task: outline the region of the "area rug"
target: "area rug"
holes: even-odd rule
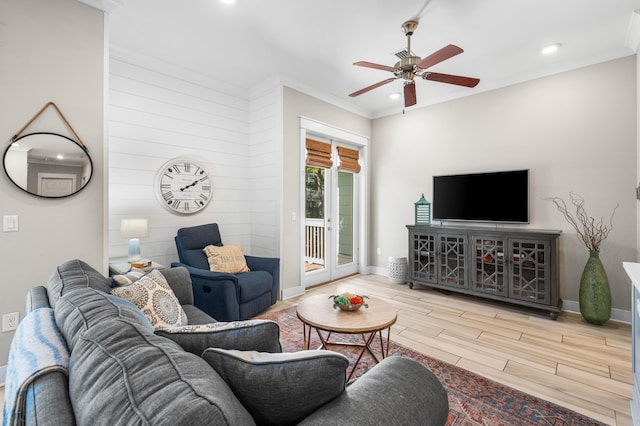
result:
[[[486,425],[497,426],[516,425],[520,426],[535,425],[604,425],[595,420],[565,408],[487,379],[469,371],[424,355],[392,341],[389,348],[389,356],[401,356],[417,360],[430,369],[447,389],[450,409],[447,425],[456,426]],[[303,334],[303,325],[296,315],[294,306],[281,311],[264,314],[260,318],[274,320],[280,325],[280,339],[284,352],[293,352],[302,350]],[[365,353],[352,376],[356,379],[377,363],[370,354]],[[359,348],[341,347],[338,351],[348,356],[352,367],[359,352]],[[361,336],[340,334],[340,341],[360,341]],[[314,329],[312,335],[311,348],[320,347],[320,341]],[[380,352],[380,344],[374,346],[374,351]]]

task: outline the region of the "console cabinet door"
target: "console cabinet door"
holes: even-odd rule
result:
[[[559,294],[558,281],[558,239],[560,231],[505,229],[496,230],[455,226],[408,225],[409,233],[409,286],[413,288],[414,283],[507,302],[529,308],[547,311],[552,319],[556,319],[562,304]]]
[[[506,254],[508,250],[507,240],[498,238],[477,236],[472,236],[472,249],[471,254],[472,258],[471,271],[471,291],[489,294],[500,296],[508,296],[508,280],[506,262],[507,258]]]
[[[437,283],[436,272],[437,274],[436,261],[436,234],[411,232],[410,235],[409,259],[410,263],[409,268],[409,279],[419,281]]]
[[[550,266],[548,263],[548,256],[544,255],[550,251],[549,242],[540,240],[509,239],[510,267],[510,280],[509,297],[515,299],[523,300],[532,303],[549,304],[551,299],[550,278]]]
[[[466,254],[467,236],[458,234],[438,234],[438,241],[439,245],[438,254],[438,284],[457,289],[465,289],[469,287],[466,275],[467,268],[466,259]]]

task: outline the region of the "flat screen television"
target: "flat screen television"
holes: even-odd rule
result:
[[[509,171],[433,176],[433,191],[432,214],[433,220],[450,221],[502,222],[509,223],[529,223],[529,170],[513,170]]]

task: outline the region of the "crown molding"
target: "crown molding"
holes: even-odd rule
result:
[[[632,12],[631,15],[624,44],[635,52],[637,52],[640,47],[640,9],[639,9]]]
[[[111,13],[118,7],[123,5],[122,0],[77,0],[80,2],[95,8],[103,11],[107,14]]]

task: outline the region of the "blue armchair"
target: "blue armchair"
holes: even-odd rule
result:
[[[223,273],[210,271],[207,257],[203,250],[208,245],[223,246],[218,226],[216,223],[178,229],[175,239],[180,262],[172,263],[171,267],[182,266],[189,271],[193,286],[195,306],[204,311],[218,321],[227,321],[244,320],[255,316],[263,312],[277,301],[279,290],[279,259],[250,256],[245,256],[250,272],[235,274]]]

